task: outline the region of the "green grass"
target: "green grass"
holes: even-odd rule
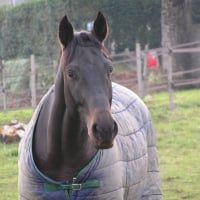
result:
[[[3,200],[14,200],[18,199],[17,186],[18,170],[17,166],[18,160],[18,144],[2,144],[0,141],[0,192],[1,196],[0,199]],[[26,123],[28,122],[32,114],[32,110],[28,109],[23,109],[25,110],[16,110],[4,112],[0,112],[0,126],[2,126],[8,123],[12,120],[15,119],[21,122]]]
[[[25,110],[16,110],[10,111],[0,112],[0,126],[4,125],[8,123],[12,120],[14,120],[14,119],[24,123],[27,123],[29,120],[32,114],[32,110],[28,109],[23,109]]]
[[[162,181],[164,199],[169,200],[198,200],[200,195],[200,155],[199,157],[200,147],[199,143],[200,139],[200,90],[189,90],[187,91],[183,91],[175,92],[174,96],[175,102],[175,108],[172,112],[168,110],[168,97],[166,93],[161,93],[152,95],[151,98],[146,98],[145,101],[151,112],[154,123],[154,125],[157,135],[157,145],[159,156],[160,169]],[[18,145],[14,144],[8,145],[0,144],[0,184],[1,200],[11,200],[17,199],[17,151]],[[13,111],[5,113],[0,113],[0,124],[8,122],[12,119],[17,119],[23,122],[27,121],[31,115],[31,110],[23,110],[19,111]]]
[[[17,170],[18,154],[18,145],[16,144],[11,144],[7,145],[0,143],[0,197],[1,195],[0,199],[3,200],[14,200],[18,199],[17,188],[18,168]]]
[[[171,200],[186,199],[191,200],[195,200],[199,199],[200,193],[200,155],[199,156],[200,149],[200,145],[198,145],[200,140],[200,90],[191,90],[187,91],[175,92],[175,108],[172,112],[167,109],[168,105],[168,98],[166,92],[158,95],[153,95],[151,99],[146,102],[149,107],[152,114],[155,129],[157,133],[157,146],[159,154],[160,169],[162,178],[164,199]]]

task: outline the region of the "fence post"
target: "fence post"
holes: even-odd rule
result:
[[[172,78],[173,79],[172,75],[173,69],[173,54],[169,47],[168,48],[168,87],[169,103],[169,110],[173,110],[174,108],[174,104],[173,89],[173,82]]]
[[[136,58],[137,68],[137,72],[138,88],[138,93],[140,97],[143,97],[143,90],[142,75],[142,70],[141,55],[141,48],[140,43],[136,43]]]
[[[6,87],[4,76],[4,66],[2,62],[2,60],[0,61],[0,65],[1,79],[1,90],[3,91],[1,91],[3,95],[3,110],[6,111],[7,109],[7,102],[6,91],[5,87],[6,89],[5,85]]]
[[[148,94],[149,90],[148,92],[148,73],[147,60],[147,56],[149,49],[149,45],[147,44],[146,43],[144,51],[144,55],[143,70],[143,90],[144,94]]]
[[[2,69],[2,81],[3,85],[2,83],[3,88],[2,86],[3,92],[3,97],[4,111],[8,110],[7,109],[7,101],[6,88],[6,86],[4,74]]]
[[[31,98],[32,110],[34,111],[36,107],[37,103],[36,98],[36,71],[35,60],[35,56],[33,55],[32,54],[30,58],[31,68],[31,75],[30,80],[31,94]]]

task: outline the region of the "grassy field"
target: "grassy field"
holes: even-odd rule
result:
[[[166,93],[155,94],[145,99],[145,101],[151,111],[155,129],[157,134],[157,146],[159,155],[159,159],[163,190],[164,199],[169,200],[198,200],[200,196],[200,154],[199,156],[200,149],[200,145],[198,145],[200,138],[200,90],[190,90],[186,91],[180,91],[175,93],[175,107],[174,111],[168,111],[168,97]],[[4,144],[0,144],[0,192],[1,196],[0,199],[5,200],[13,200],[17,199],[17,144],[6,145]],[[27,122],[31,115],[31,110],[22,110],[20,111],[15,111],[4,113],[0,113],[0,124],[5,123],[15,118],[23,122]]]
[[[200,160],[200,146],[198,145],[200,140],[200,90],[191,90],[189,91],[182,91],[175,93],[175,107],[174,111],[170,111],[167,109],[168,103],[165,99],[167,99],[167,94],[153,95],[151,99],[146,102],[150,109],[153,118],[155,129],[157,133],[157,146],[159,154],[161,176],[162,178],[164,199],[171,200],[187,199],[188,200],[198,200],[200,196],[200,166],[199,168]]]

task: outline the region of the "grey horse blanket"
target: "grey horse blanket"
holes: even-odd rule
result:
[[[155,137],[151,119],[148,110],[142,101],[131,91],[117,84],[113,83],[113,91],[112,114],[118,125],[118,134],[115,140],[113,148],[106,150],[99,150],[90,163],[81,170],[73,180],[63,180],[63,182],[57,182],[47,177],[39,171],[34,162],[32,148],[32,140],[34,132],[34,126],[43,103],[53,91],[53,86],[40,102],[30,122],[26,135],[20,144],[19,161],[19,199],[22,200],[75,200],[130,200],[158,200],[162,199],[161,184],[158,167],[158,159],[155,144]]]

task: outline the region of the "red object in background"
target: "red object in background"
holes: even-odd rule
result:
[[[148,52],[147,57],[147,64],[148,68],[153,69],[157,67],[157,61],[156,57],[155,52]]]

